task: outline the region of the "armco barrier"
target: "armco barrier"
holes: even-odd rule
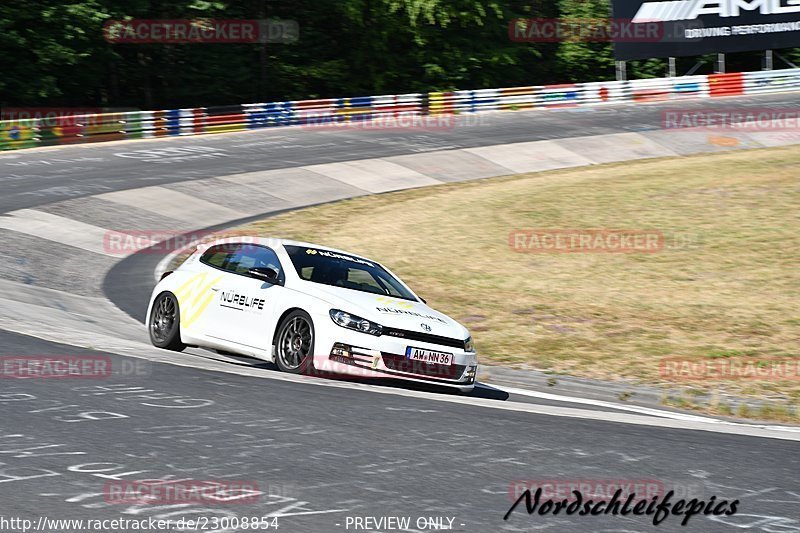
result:
[[[446,115],[495,111],[556,108],[619,102],[646,102],[676,99],[730,96],[800,90],[800,69],[781,70],[634,80],[453,91],[246,104],[227,106],[64,116],[57,119],[32,119],[0,121],[0,151],[51,145],[107,141],[114,140],[218,133],[295,125],[331,125],[413,115]]]

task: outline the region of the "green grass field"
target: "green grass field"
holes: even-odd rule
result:
[[[500,364],[609,380],[625,379],[646,383],[666,383],[659,366],[665,356],[700,361],[723,357],[800,357],[800,148],[791,147],[616,164],[490,179],[359,198],[284,214],[244,227],[264,235],[298,239],[337,247],[379,260],[397,273],[433,306],[470,327],[484,365]],[[615,228],[657,230],[664,235],[664,248],[655,253],[518,253],[509,246],[509,232],[527,228],[564,229]],[[697,390],[720,390],[751,397],[770,397],[794,406],[800,404],[800,380],[711,380],[690,384]]]

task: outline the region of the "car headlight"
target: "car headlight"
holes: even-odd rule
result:
[[[471,336],[464,341],[464,351],[469,352],[475,352],[474,344]]]
[[[342,327],[373,335],[380,336],[382,332],[382,326],[378,324],[352,314],[336,309],[331,309],[329,313],[332,320],[338,325]]]

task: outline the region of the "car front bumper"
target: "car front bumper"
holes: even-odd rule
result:
[[[319,338],[315,350],[314,366],[317,370],[343,374],[352,377],[368,379],[392,378],[457,388],[466,392],[474,387],[478,366],[476,353],[430,343],[382,336],[378,337],[338,328],[342,331],[334,331],[336,337],[326,342]],[[411,360],[405,356],[407,346],[453,354],[453,362],[449,365],[444,365]]]

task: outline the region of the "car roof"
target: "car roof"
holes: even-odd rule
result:
[[[369,259],[358,254],[343,250],[317,244],[287,239],[268,237],[260,237],[246,236],[240,237],[235,236],[231,237],[218,239],[212,242],[202,243],[205,248],[219,244],[228,244],[240,242],[244,244],[258,244],[274,248],[283,245],[297,246],[329,251],[361,258]]]

